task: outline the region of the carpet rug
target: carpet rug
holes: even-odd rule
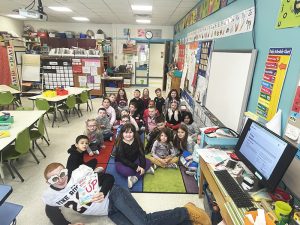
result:
[[[143,178],[136,183],[130,191],[132,192],[157,193],[170,193],[197,194],[199,189],[196,181],[193,176],[190,176],[185,173],[186,168],[180,165],[178,169],[170,168],[159,168],[156,170],[154,175],[150,174],[146,174]],[[127,188],[127,177],[123,177],[116,171],[115,166],[115,158],[110,156],[112,151],[114,142],[106,141],[105,143],[106,147],[100,150],[100,154],[92,156],[84,155],[84,162],[88,161],[93,158],[96,158],[98,162],[98,166],[102,166],[105,170],[105,172],[110,174],[115,177],[115,183],[122,187]]]

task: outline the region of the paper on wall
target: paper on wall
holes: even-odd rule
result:
[[[90,67],[90,71],[91,75],[96,76],[94,75],[98,75],[98,72],[97,67]]]
[[[266,124],[265,126],[269,129],[271,130],[280,136],[281,136],[281,118],[282,112],[280,108],[278,111],[271,120],[267,123]]]
[[[78,79],[79,83],[87,83],[87,77],[85,76],[78,76]]]
[[[101,76],[97,75],[95,76],[94,77],[94,81],[95,83],[99,83],[100,85],[101,81]]]
[[[91,73],[91,67],[87,66],[83,66],[82,68],[82,72],[85,73]]]
[[[289,138],[294,141],[298,140],[300,132],[300,129],[288,123],[286,128],[285,135]]]

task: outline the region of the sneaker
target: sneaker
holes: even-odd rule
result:
[[[135,176],[128,176],[128,187],[130,190],[133,186],[138,180],[139,179]]]
[[[212,224],[210,219],[207,213],[203,210],[197,207],[192,203],[190,202],[183,206],[187,209],[189,216],[190,220],[194,223],[192,224],[210,225]]]
[[[154,171],[155,172],[153,167],[151,166],[146,172],[146,173],[154,175]]]
[[[110,136],[109,141],[112,141],[113,139],[113,137],[111,137]]]
[[[94,154],[99,155],[99,151],[97,149],[96,151],[95,149]]]
[[[194,171],[190,171],[189,170],[185,171],[186,174],[192,176],[193,176],[197,173]]]
[[[157,169],[157,165],[155,164],[153,164],[153,169],[156,170]]]
[[[178,167],[178,165],[176,163],[172,163],[166,166],[169,168],[173,168],[177,169]]]
[[[94,172],[96,173],[100,173],[104,171],[104,168],[102,167],[99,167],[95,168]]]

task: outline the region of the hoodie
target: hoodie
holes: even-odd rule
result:
[[[72,173],[75,169],[79,168],[80,165],[86,165],[90,167],[94,170],[96,167],[97,163],[97,159],[92,159],[86,162],[84,162],[83,158],[85,153],[83,152],[79,152],[81,151],[76,149],[78,148],[73,144],[68,150],[69,156],[67,162],[66,168],[68,169],[68,176],[71,177]]]

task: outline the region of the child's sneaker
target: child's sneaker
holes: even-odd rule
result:
[[[157,165],[155,164],[153,164],[153,169],[156,170],[157,169]]]
[[[193,176],[197,173],[194,171],[190,171],[189,170],[185,171],[186,174],[192,176]]]
[[[90,151],[89,156],[93,156],[94,154],[95,153],[91,152]]]
[[[100,173],[104,171],[104,168],[102,167],[99,167],[95,168],[94,172],[96,173]]]
[[[166,166],[169,168],[173,168],[177,169],[178,167],[178,165],[176,163],[172,163]]]
[[[97,149],[96,151],[95,149],[94,154],[99,155],[99,151]]]
[[[109,140],[110,141],[112,142],[113,138],[114,137],[110,137]]]
[[[146,172],[146,173],[154,175],[155,172],[153,167],[151,166]]]
[[[128,176],[128,188],[130,188],[130,190],[133,186],[138,180],[139,179],[135,176]]]

